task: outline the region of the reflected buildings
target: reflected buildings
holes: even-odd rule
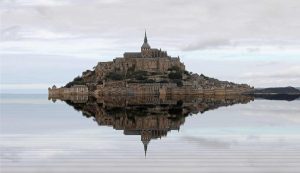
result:
[[[144,146],[145,156],[146,154],[148,145],[152,139],[157,139],[166,136],[169,131],[174,130],[179,130],[181,125],[183,125],[187,116],[199,113],[201,113],[224,106],[228,106],[240,103],[245,104],[253,100],[253,97],[240,95],[225,96],[201,97],[186,96],[182,95],[161,97],[157,96],[145,96],[123,97],[106,97],[98,98],[90,97],[87,95],[65,95],[56,97],[52,95],[48,98],[54,102],[58,99],[64,101],[78,111],[82,112],[83,116],[89,118],[93,117],[99,126],[109,126],[116,130],[123,130],[124,135],[139,135]]]

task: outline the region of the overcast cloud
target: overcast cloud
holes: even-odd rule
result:
[[[20,86],[37,84],[39,86],[55,83],[65,83],[85,69],[90,68],[99,61],[107,61],[117,56],[121,56],[124,51],[137,51],[142,43],[144,29],[147,29],[150,45],[167,50],[174,56],[180,55],[186,66],[198,73],[202,73],[226,80],[238,80],[235,82],[251,82],[250,84],[259,87],[273,85],[272,81],[279,78],[281,82],[274,82],[274,85],[300,85],[299,73],[300,59],[300,1],[294,0],[233,0],[229,1],[219,0],[166,0],[162,1],[156,0],[56,0],[0,0],[0,26],[1,86],[8,86],[22,84]],[[279,72],[288,67],[284,65],[275,67],[271,64],[267,65],[268,71],[265,76],[264,69],[253,65],[270,62],[283,63],[288,62],[292,70]],[[30,63],[30,70],[36,73],[18,74],[15,70],[26,70]],[[223,65],[222,69],[215,70],[214,65]],[[38,74],[48,74],[42,80]],[[239,66],[235,67],[235,60],[239,62]],[[194,65],[199,64],[202,68]],[[70,58],[75,60],[69,62]]]

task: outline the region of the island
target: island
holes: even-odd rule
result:
[[[162,97],[169,95],[224,95],[241,94],[249,92],[254,89],[254,88],[246,84],[238,84],[231,82],[223,81],[200,74],[200,75],[186,70],[184,63],[181,62],[179,57],[171,57],[167,52],[160,49],[150,47],[148,41],[146,32],[145,31],[144,41],[139,52],[125,52],[122,57],[118,57],[108,62],[100,62],[91,70],[84,71],[81,76],[74,77],[74,80],[61,87],[56,87],[55,85],[48,89],[48,92],[51,97],[76,94],[77,95],[87,95],[96,97],[111,96],[127,96],[150,95],[158,95]]]

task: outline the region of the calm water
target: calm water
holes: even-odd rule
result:
[[[141,104],[132,100],[115,100],[111,98],[105,102],[97,100],[90,101],[82,100],[64,102],[59,100],[54,103],[48,100],[48,95],[1,95],[0,173],[11,172],[149,172],[265,172],[300,172],[300,100],[286,101],[259,99],[255,100],[215,98],[183,101],[169,100],[165,102],[151,98],[141,98]],[[160,102],[158,106],[151,103]]]

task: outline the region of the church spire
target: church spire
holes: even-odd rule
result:
[[[145,29],[144,43],[148,43],[146,31]]]
[[[143,50],[147,50],[151,49],[150,45],[148,43],[146,29],[145,31],[144,42],[141,48],[142,52]]]
[[[144,147],[145,157],[146,159],[147,149],[148,143],[144,143]]]

